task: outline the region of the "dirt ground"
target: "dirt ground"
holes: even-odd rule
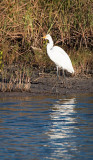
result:
[[[24,85],[19,87],[21,88],[17,88],[17,87],[13,89],[10,88],[10,91],[9,89],[3,90],[0,92],[0,97],[9,96],[20,96],[18,95],[25,96],[29,96],[46,95],[57,95],[55,94],[62,95],[72,95],[74,94],[93,93],[93,77],[89,76],[80,76],[66,77],[66,79],[63,83],[62,78],[61,76],[57,82],[57,80],[56,75],[45,74],[43,75],[39,75],[39,77],[35,78],[32,79],[31,82],[30,82],[26,84],[22,84]],[[12,85],[11,83],[10,87]]]
[[[32,94],[57,94],[61,95],[70,94],[85,93],[93,93],[93,78],[91,77],[65,77],[67,78],[63,81],[62,82],[62,78],[61,76],[57,82],[57,80],[56,76],[44,76],[43,78],[39,78],[35,81],[32,82],[31,87],[32,88],[31,91]]]

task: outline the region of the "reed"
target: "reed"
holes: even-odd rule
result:
[[[87,47],[87,57],[88,57],[90,53],[92,57],[93,39],[93,16],[92,9],[93,5],[92,0],[72,0],[74,1],[68,0],[63,1],[59,0],[53,0],[49,1],[45,0],[28,0],[26,1],[22,0],[18,1],[14,0],[13,1],[7,0],[2,0],[0,3],[0,53],[3,53],[3,63],[8,65],[13,64],[19,63],[31,66],[31,67],[36,66],[40,67],[41,66],[47,66],[47,62],[51,64],[52,63],[47,61],[50,59],[44,58],[47,56],[42,52],[45,52],[45,45],[42,39],[40,38],[44,35],[42,34],[51,33],[52,36],[54,40],[54,42],[64,48],[69,54],[73,60],[73,64],[77,67],[77,61],[81,61],[83,56],[83,60],[84,58],[85,60],[83,52],[82,54],[81,49],[86,50]],[[78,52],[77,60],[74,59],[74,54],[76,53],[77,54]],[[86,63],[81,64],[85,67]],[[73,54],[73,50],[76,52]],[[37,64],[38,61],[38,66]]]
[[[29,67],[21,65],[22,66],[18,66],[10,65],[10,67],[8,66],[4,66],[4,67],[0,75],[0,91],[4,91],[2,92],[9,91],[22,91],[26,90],[24,91],[29,91],[31,86],[31,80],[32,82],[31,76],[32,78],[32,72]]]

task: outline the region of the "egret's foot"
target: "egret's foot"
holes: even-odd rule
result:
[[[52,91],[55,91],[57,94],[59,92],[58,89],[57,83],[58,85],[57,81],[53,87],[52,86]]]
[[[56,83],[52,88],[53,91],[56,87]]]

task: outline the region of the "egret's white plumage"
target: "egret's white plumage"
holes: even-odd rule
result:
[[[71,73],[74,73],[74,70],[70,59],[66,52],[61,48],[57,46],[54,46],[54,44],[52,38],[48,33],[45,37],[42,37],[48,40],[49,42],[47,45],[47,53],[51,60],[56,64],[57,70],[57,76],[58,74],[58,68],[62,68],[64,72],[64,70],[66,70]]]
[[[44,37],[42,37],[46,39],[50,42],[47,44],[47,53],[51,60],[56,64],[57,68],[57,72],[58,72],[58,68],[62,68],[64,72],[64,70],[66,70],[71,73],[74,73],[74,70],[70,59],[66,52],[61,48],[57,46],[54,46],[52,38],[49,34],[47,35]]]

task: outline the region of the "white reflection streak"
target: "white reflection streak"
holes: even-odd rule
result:
[[[53,123],[52,124],[54,127],[56,124],[59,130],[58,124],[59,126],[61,122],[62,125],[59,127],[63,127],[59,129],[63,129],[65,127],[66,129],[66,124],[67,125],[74,123],[75,123],[75,118],[72,116],[70,115],[74,115],[75,111],[76,112],[74,108],[75,108],[75,98],[71,98],[73,99],[69,99],[62,101],[60,99],[57,103],[59,104],[54,104],[53,111],[51,115],[50,114],[51,118],[51,119]],[[68,127],[70,126],[67,126],[67,128]]]
[[[50,131],[48,132],[48,136],[50,137],[49,139],[51,140],[54,145],[54,146],[58,146],[58,148],[55,148],[54,153],[52,154],[56,154],[56,153],[60,155],[63,155],[68,152],[68,148],[72,150],[78,150],[76,149],[76,145],[75,142],[71,139],[73,139],[75,135],[74,134],[76,120],[75,116],[72,116],[76,113],[75,108],[75,98],[71,98],[73,99],[58,100],[56,104],[54,104],[53,111],[50,116],[51,116],[51,120],[52,122]]]

